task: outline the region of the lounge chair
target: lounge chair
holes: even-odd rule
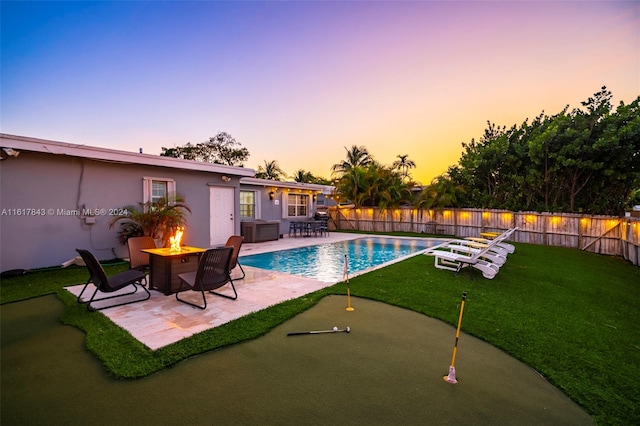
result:
[[[475,243],[468,244],[469,242],[465,240],[452,240],[447,243],[440,245],[438,250],[445,250],[451,252],[469,256],[473,256],[479,253],[481,258],[498,266],[499,267],[505,264],[507,259],[507,253],[497,247],[485,244]]]
[[[146,275],[149,274],[150,268],[150,254],[140,251],[146,249],[155,249],[156,247],[155,241],[151,237],[145,236],[141,237],[132,237],[127,240],[127,244],[129,253],[130,265],[130,269],[142,271],[145,275],[145,282],[147,282]]]
[[[89,311],[94,311],[138,302],[149,299],[151,295],[147,289],[142,283],[145,278],[145,274],[141,271],[132,269],[107,277],[105,271],[92,253],[87,250],[81,249],[76,249],[85,263],[89,271],[90,276],[77,299],[78,303],[86,304]],[[139,287],[147,293],[145,298],[133,300],[127,299],[126,302],[97,307],[92,304],[100,301],[124,297],[136,293]],[[134,291],[96,299],[97,292],[106,293],[113,293],[128,286],[132,286]],[[90,283],[95,286],[95,290],[88,301],[83,301],[82,296]]]
[[[201,309],[206,309],[207,303],[205,291],[223,297],[234,300],[237,300],[237,293],[232,279],[230,275],[230,262],[233,251],[233,247],[220,247],[206,250],[201,257],[198,266],[197,271],[180,274],[179,277],[181,281],[175,298],[179,301]],[[199,305],[186,300],[179,297],[180,293],[188,290],[198,291],[202,293],[203,304]],[[232,296],[226,294],[218,293],[213,291],[223,286],[228,283],[231,285],[234,295]]]
[[[482,258],[487,253],[489,248],[485,248],[476,253],[468,255],[458,253],[444,249],[440,249],[440,246],[437,246],[432,249],[425,252],[424,254],[434,256],[434,266],[439,269],[451,270],[458,274],[464,267],[472,267],[482,272],[483,276],[488,279],[493,279],[497,274],[499,270],[499,266]]]
[[[244,240],[244,236],[230,236],[225,244],[226,247],[233,247],[233,251],[230,262],[230,271],[233,271],[238,265],[243,275],[239,278],[234,279],[244,279],[246,275],[244,270],[238,260],[239,253]]]
[[[466,240],[472,241],[483,244],[489,244],[493,241],[498,240],[496,246],[511,254],[515,252],[515,245],[505,242],[519,227],[515,227],[509,229],[501,234],[497,235],[492,238],[476,237],[467,237]]]
[[[463,268],[470,266],[481,271],[484,277],[492,280],[498,272],[500,267],[506,262],[507,252],[496,245],[502,240],[498,239],[490,240],[488,244],[481,244],[466,240],[450,240],[433,248],[426,251],[425,254],[435,256],[434,264],[436,268],[451,270],[457,273]]]
[[[517,228],[512,228],[498,235],[490,240],[485,240],[481,242],[474,240],[450,240],[431,249],[426,251],[425,254],[435,256],[435,268],[451,270],[457,273],[463,268],[470,267],[480,270],[485,278],[493,279],[498,272],[501,266],[505,264],[508,254],[514,251],[509,249],[509,244],[504,243],[504,239],[508,238]]]
[[[505,242],[505,239],[509,237],[517,228],[512,228],[498,235],[492,239],[469,237],[462,239],[449,240],[448,244],[457,246],[468,247],[468,249],[461,248],[460,251],[466,250],[467,254],[475,250],[482,249],[486,247],[490,247],[489,253],[494,253],[506,260],[507,256],[515,251],[515,247],[511,244]]]

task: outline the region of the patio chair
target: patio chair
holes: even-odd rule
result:
[[[465,239],[472,241],[480,243],[488,244],[497,239],[500,241],[495,245],[510,254],[515,253],[515,246],[505,241],[508,238],[519,228],[515,227],[507,230],[495,237],[491,239],[480,237],[468,237]]]
[[[145,278],[145,274],[141,271],[132,269],[107,277],[105,272],[101,265],[92,253],[87,250],[81,249],[76,249],[85,263],[91,275],[77,298],[78,303],[86,304],[89,311],[94,311],[139,302],[149,299],[151,295],[147,289],[142,283]],[[132,300],[128,299],[124,302],[105,306],[97,307],[93,305],[96,302],[123,297],[134,294],[138,291],[138,287],[142,288],[146,294],[145,298]],[[122,293],[107,297],[95,298],[98,292],[103,293],[112,293],[129,286],[133,286],[133,291]],[[83,301],[82,296],[90,284],[95,285],[95,290],[88,301]]]
[[[180,274],[179,277],[181,281],[175,298],[179,301],[201,309],[206,309],[207,303],[205,291],[223,297],[233,300],[237,300],[237,293],[232,279],[230,275],[230,262],[233,251],[233,247],[220,247],[206,250],[202,255],[198,265],[197,271]],[[199,305],[179,297],[180,293],[189,290],[198,291],[202,293],[203,305]],[[224,286],[227,283],[231,284],[234,295],[232,296],[212,291]]]
[[[447,247],[447,242],[424,252],[425,255],[434,256],[434,265],[436,268],[454,271],[456,275],[464,268],[471,267],[480,271],[485,278],[489,279],[493,279],[499,271],[501,266],[482,258],[489,251],[491,246],[486,247],[476,252],[467,254],[462,254],[458,252],[452,251]]]
[[[304,229],[304,225],[302,222],[298,221],[290,221],[289,226],[289,236],[290,238],[293,233],[293,238],[297,237],[298,232],[302,237],[303,235]]]
[[[491,262],[499,266],[503,265],[506,261],[509,254],[513,253],[515,249],[510,249],[514,246],[503,242],[505,238],[512,234],[508,231],[497,237],[492,240],[481,240],[473,238],[450,240],[446,243],[438,247],[460,253],[470,255],[483,251],[482,258]]]
[[[144,249],[155,249],[156,247],[155,241],[151,237],[145,236],[141,237],[132,237],[127,240],[127,244],[129,253],[130,265],[130,269],[138,270],[145,273],[145,282],[147,282],[146,274],[149,274],[150,268],[150,254],[140,251]]]
[[[233,247],[233,251],[230,262],[230,267],[228,268],[232,271],[238,266],[242,273],[242,277],[234,279],[244,279],[246,275],[244,270],[242,266],[238,260],[239,253],[245,237],[239,236],[234,236],[229,237],[225,245],[227,247]]]
[[[473,256],[480,253],[480,258],[490,262],[498,266],[499,267],[505,264],[507,259],[507,253],[497,247],[475,242],[471,242],[466,240],[453,240],[442,245],[438,249],[469,256]]]
[[[328,214],[324,213],[316,212],[315,217],[314,215],[315,220],[321,221],[320,222],[319,227],[319,231],[321,235],[329,235],[329,225],[328,227],[329,218]]]
[[[326,235],[328,236],[329,234],[329,230],[328,221],[329,221],[328,217],[324,217],[320,219],[319,230],[321,236]]]

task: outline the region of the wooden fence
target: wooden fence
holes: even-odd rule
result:
[[[465,209],[428,210],[404,208],[382,211],[376,208],[333,207],[328,210],[333,229],[381,232],[395,232],[400,231],[432,234],[453,235],[460,238],[478,236],[482,232],[500,232],[513,227],[519,228],[511,237],[512,241],[573,248],[607,255],[620,256],[636,265],[640,265],[640,217],[592,216],[588,215],[532,212],[514,212],[502,210]]]

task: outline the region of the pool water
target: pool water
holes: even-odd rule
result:
[[[347,255],[349,276],[392,262],[405,258],[437,244],[438,240],[418,239],[410,239],[379,237],[368,237],[347,241],[323,244],[241,257],[240,260],[243,265],[303,276],[330,283],[338,282],[344,280],[344,269],[345,255]]]

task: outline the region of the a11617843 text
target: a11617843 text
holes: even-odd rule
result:
[[[2,208],[0,211],[0,216],[73,216],[83,217],[90,216],[129,216],[129,211],[125,208],[85,208],[79,209],[57,208]]]

